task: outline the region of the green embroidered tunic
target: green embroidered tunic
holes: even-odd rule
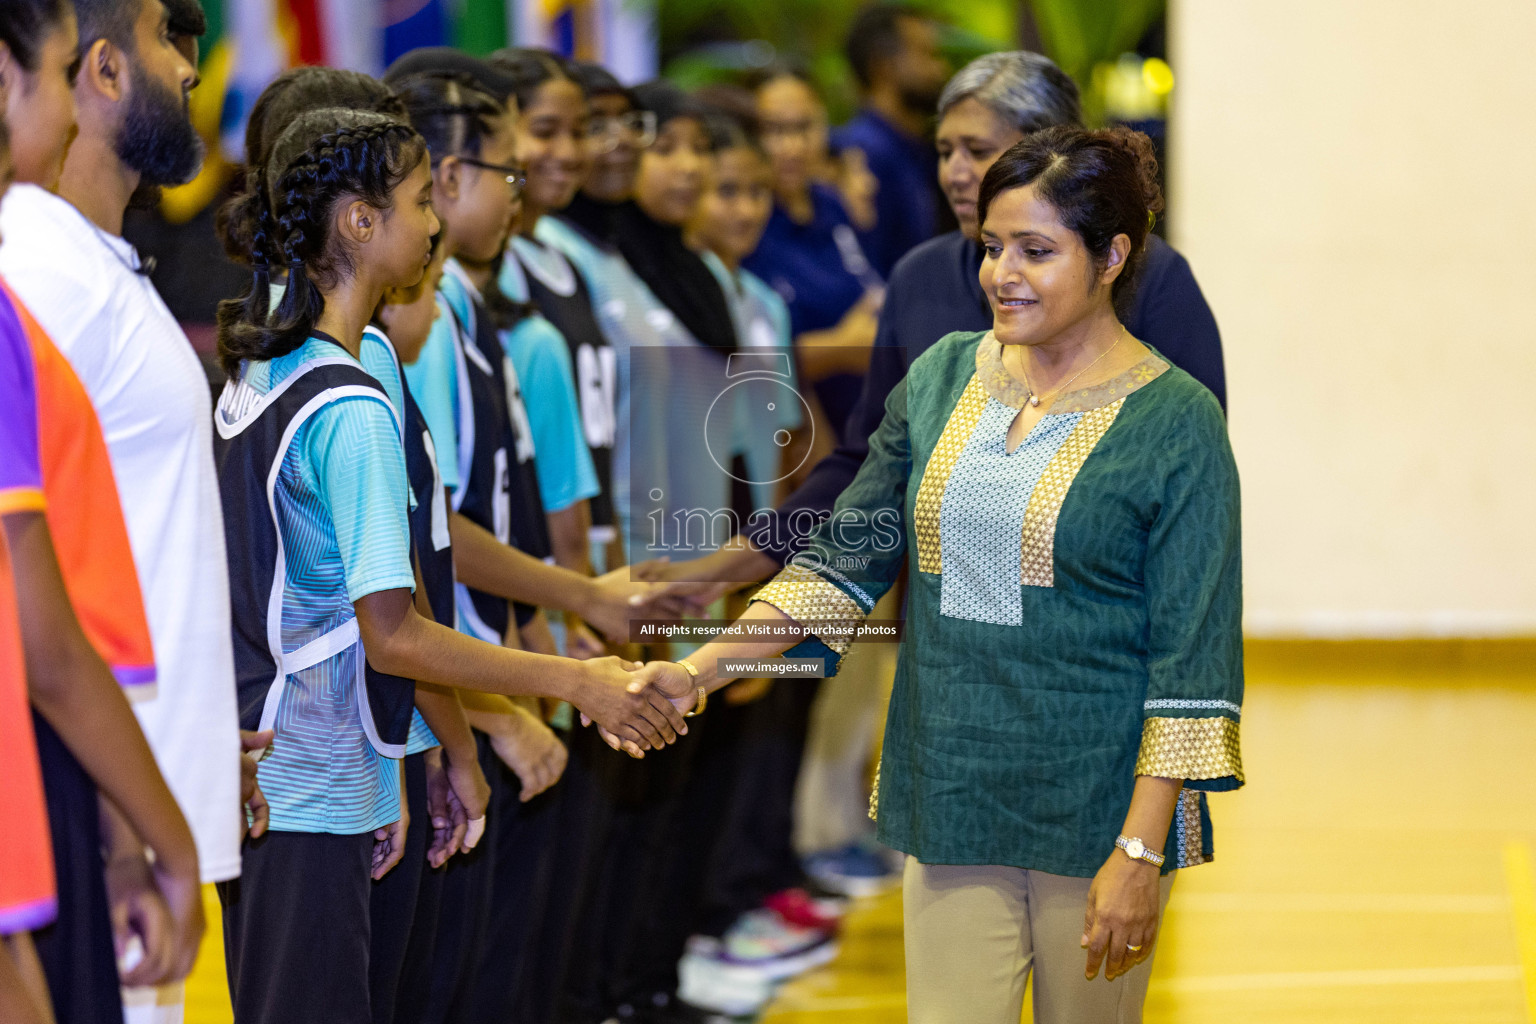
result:
[[[1238,722],[1243,689],[1238,479],[1220,407],[1204,387],[1154,354],[1112,381],[1060,396],[1015,452],[1006,451],[1006,433],[1028,394],[1003,367],[999,343],[988,333],[952,333],[919,358],[891,396],[863,467],[800,557],[756,595],[808,628],[811,636],[790,654],[841,657],[855,626],[893,584],[905,559],[911,571],[908,610],[873,809],[881,841],[926,863],[1004,865],[1091,878],[1112,851],[1139,774],[1187,780],[1169,835],[1167,870],[1204,862],[1213,855],[1205,793],[1242,785]]]

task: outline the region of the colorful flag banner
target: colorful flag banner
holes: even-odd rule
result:
[[[202,81],[192,98],[194,123],[209,146],[209,158],[199,178],[189,185],[167,190],[162,211],[175,222],[191,218],[218,196],[233,168],[244,160],[244,127],[257,97],[278,74],[297,65],[330,65],[378,75],[399,55],[421,46],[453,45],[480,56],[510,44],[545,47],[572,57],[603,62],[623,81],[634,83],[656,76],[658,64],[654,0],[203,0],[209,19],[209,33],[202,41]]]
[[[517,0],[509,14],[512,20],[510,32],[518,45],[544,47],[577,59],[600,61],[624,82],[634,83],[654,78],[658,72],[659,50],[656,35],[655,9],[652,0]]]

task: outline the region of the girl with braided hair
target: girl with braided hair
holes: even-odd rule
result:
[[[368,112],[323,110],[306,113],[287,128],[272,148],[251,246],[252,289],[220,308],[220,357],[231,377],[215,416],[220,483],[234,581],[234,639],[243,725],[276,727],[277,738],[260,771],[272,830],[244,847],[242,879],[222,887],[231,989],[239,1020],[369,1022],[370,877],[379,878],[400,858],[405,830],[399,766],[412,725],[413,680],[506,694],[540,694],[569,700],[638,752],[673,740],[683,724],[645,694],[628,692],[626,666],[616,659],[581,664],[482,644],[422,617],[412,599],[408,486],[395,404],[359,361],[364,330],[388,289],[415,286],[429,261],[436,222],[426,144],[398,119]],[[278,266],[288,271],[288,285],[276,309],[270,309],[271,277]]]
[[[216,214],[215,229],[229,258],[242,266],[250,266],[252,239],[271,148],[293,120],[307,111],[325,108],[339,108],[379,112],[404,119],[404,110],[398,98],[381,81],[359,72],[329,67],[305,66],[284,71],[259,94],[248,118],[244,141],[246,176],[244,189],[229,200]]]

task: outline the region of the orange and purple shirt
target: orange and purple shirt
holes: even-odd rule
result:
[[[151,636],[109,453],[92,402],[73,369],[19,299],[0,278],[0,292],[19,322],[33,361],[38,444],[48,524],[69,598],[85,634],[133,701],[153,695],[156,673]]]
[[[49,829],[27,693],[26,677],[9,552],[4,533],[0,530],[0,835],[6,838],[0,845],[0,935],[33,929],[49,923],[56,914],[55,882]],[[0,516],[46,511],[39,441],[37,406],[32,357],[20,322],[10,304],[0,301]]]

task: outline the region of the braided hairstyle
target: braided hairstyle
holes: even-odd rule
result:
[[[403,104],[385,84],[361,72],[327,67],[300,67],[283,72],[264,89],[250,111],[245,134],[246,173],[242,190],[222,206],[216,214],[215,229],[231,261],[248,266],[262,201],[263,181],[272,146],[294,120],[306,112],[324,108],[342,108],[382,113],[408,121]]]
[[[272,146],[254,217],[254,230],[248,255],[254,278],[248,295],[220,303],[217,313],[219,357],[224,370],[233,378],[245,359],[274,359],[298,348],[310,336],[325,306],[321,289],[354,272],[351,253],[330,234],[335,212],[341,202],[357,198],[381,210],[390,209],[393,191],[426,155],[425,141],[400,119],[373,112],[329,108],[301,114]],[[271,269],[274,256],[288,269],[288,284],[278,308],[270,310]]]

